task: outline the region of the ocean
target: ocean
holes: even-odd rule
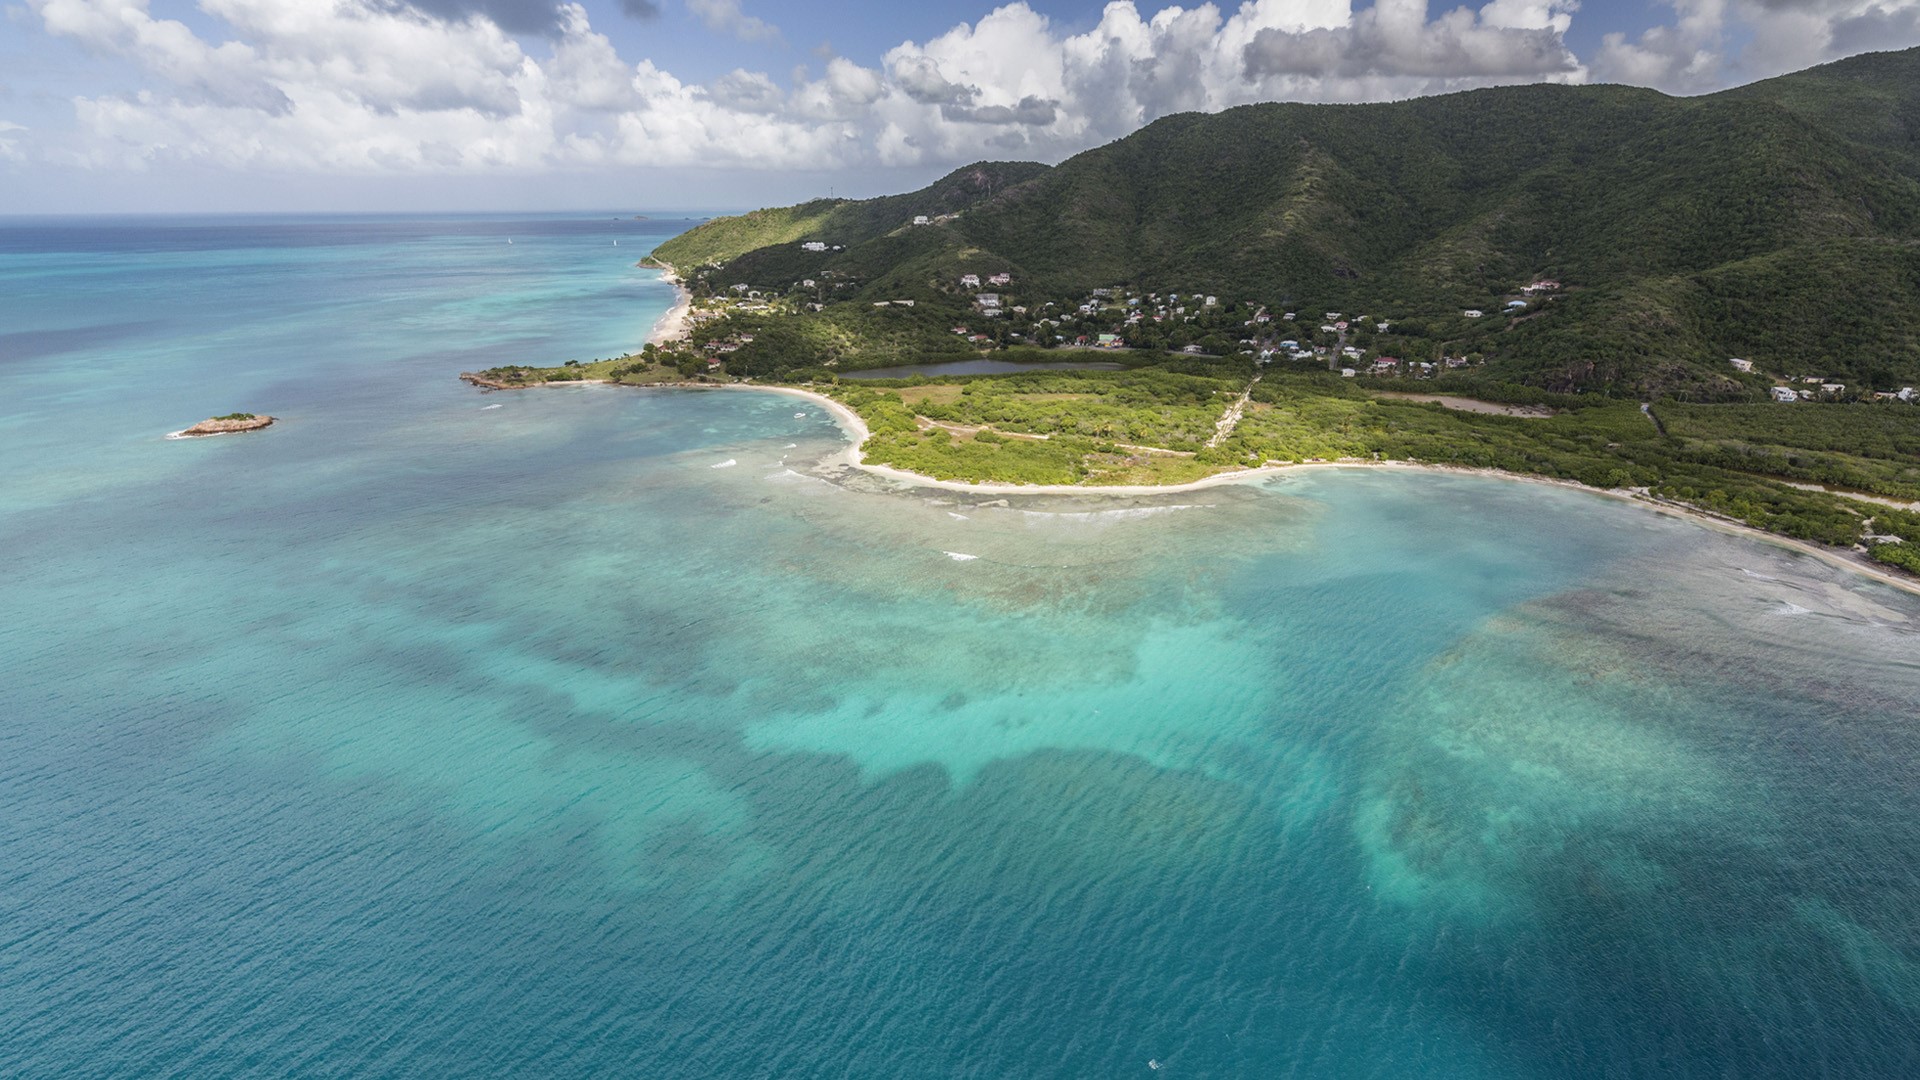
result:
[[[462,369],[607,356],[637,346],[674,294],[634,260],[687,222],[609,214],[466,217],[0,220],[0,1076],[799,1077],[1909,1077],[1920,1063],[1920,599],[1787,550],[1572,489],[1460,475],[1332,469],[1157,497],[997,497],[898,487],[830,464],[844,437],[813,403],[769,394],[574,387],[487,395],[455,380]],[[267,432],[178,442],[166,433],[233,410],[281,416]]]

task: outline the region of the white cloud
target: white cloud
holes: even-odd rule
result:
[[[1130,0],[1109,2],[1094,25],[1072,34],[1018,1],[924,41],[903,41],[870,67],[833,55],[817,76],[798,68],[787,80],[739,68],[699,86],[645,59],[624,59],[575,2],[553,7],[550,30],[526,45],[500,28],[488,5],[513,4],[517,19],[534,20],[545,0],[435,0],[449,16],[386,0],[198,0],[230,33],[210,41],[180,21],[154,17],[146,0],[25,0],[47,32],[124,62],[146,89],[76,99],[74,132],[35,132],[34,155],[108,169],[185,159],[229,168],[337,172],[475,172],[636,165],[811,169],[946,165],[987,157],[1055,159],[1124,135],[1165,114],[1271,100],[1372,101],[1500,83],[1585,80],[1590,70],[1564,44],[1577,0],[1496,0],[1434,12],[1425,0],[1265,0],[1144,10]],[[1590,67],[1603,77],[1684,90],[1719,86],[1739,60],[1726,47],[1743,29],[1748,66],[1814,62],[1849,44],[1920,32],[1920,0],[1675,0],[1673,25],[1606,38]],[[778,34],[731,0],[687,0],[714,27],[745,36]],[[0,126],[0,154],[15,159],[27,152],[13,127]]]
[[[782,36],[776,27],[759,18],[746,14],[742,9],[740,0],[687,0],[688,9],[711,30],[749,41],[778,39]]]
[[[23,162],[26,155],[18,148],[18,140],[10,136],[29,130],[26,126],[10,121],[0,120],[0,161]]]
[[[1608,34],[1594,59],[1593,69],[1597,77],[1683,93],[1699,92],[1795,70],[1862,51],[1906,48],[1920,43],[1920,0],[1670,0],[1675,16],[1670,24],[1656,25],[1636,35]]]

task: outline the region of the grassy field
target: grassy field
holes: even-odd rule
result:
[[[1863,544],[1882,562],[1920,572],[1920,514],[1847,495],[1920,502],[1920,408],[1902,403],[1793,405],[1640,403],[1596,396],[1554,398],[1552,415],[1505,415],[1372,392],[1378,389],[1317,370],[1269,370],[1252,383],[1250,367],[1235,359],[1165,358],[1158,364],[1119,371],[1047,371],[890,381],[836,381],[830,372],[809,384],[859,412],[872,433],[862,449],[866,460],[945,480],[985,483],[1103,486],[1181,484],[1221,472],[1271,464],[1322,461],[1401,461],[1489,469],[1572,481],[1603,489],[1633,489],[1793,538],[1840,546]],[[546,368],[498,368],[482,374],[512,386],[596,380],[642,385],[734,381],[723,373],[689,372],[683,355],[659,352]],[[1216,445],[1208,445],[1231,402],[1250,390],[1250,401],[1239,421]]]

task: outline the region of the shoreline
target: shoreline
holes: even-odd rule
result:
[[[1625,490],[1602,489],[1564,479],[1488,469],[1404,461],[1326,461],[1271,465],[1230,471],[1179,484],[1091,486],[983,483],[943,480],[884,465],[865,463],[861,447],[871,433],[861,418],[847,405],[817,392],[794,387],[737,383],[702,385],[656,384],[639,388],[773,393],[810,401],[826,409],[852,441],[825,461],[839,460],[861,471],[915,487],[994,496],[1016,495],[1139,496],[1189,492],[1229,484],[1251,483],[1310,470],[1337,469],[1387,469],[1484,477],[1567,488],[1630,504],[1660,515],[1680,519],[1728,535],[1741,536],[1799,553],[1915,596],[1920,596],[1920,582],[1901,576],[1852,551],[1830,548],[1769,532],[1693,508]],[[565,385],[617,385],[602,380]]]
[[[838,456],[862,471],[919,487],[978,494],[1121,495],[1178,494],[1227,484],[1254,483],[1288,474],[1325,469],[1387,469],[1474,476],[1562,487],[1604,497],[1731,535],[1749,538],[1806,555],[1836,568],[1852,572],[1913,595],[1920,596],[1920,583],[1883,568],[1854,552],[1830,548],[1765,531],[1709,513],[1629,491],[1596,488],[1572,480],[1487,469],[1403,461],[1341,461],[1307,462],[1234,470],[1180,484],[1095,486],[994,484],[942,480],[885,465],[865,463],[860,447],[871,433],[859,416],[843,404],[816,392],[796,388],[733,384],[692,389],[727,389],[775,392],[813,401],[827,409],[853,441]]]
[[[693,295],[670,264],[659,263],[664,278],[676,291],[676,302],[656,321],[645,339],[644,343],[658,346],[685,339],[691,331],[690,319]]]

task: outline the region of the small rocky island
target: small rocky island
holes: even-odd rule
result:
[[[258,430],[271,425],[275,417],[248,413],[233,413],[227,415],[210,418],[176,433],[174,437],[202,437]]]

